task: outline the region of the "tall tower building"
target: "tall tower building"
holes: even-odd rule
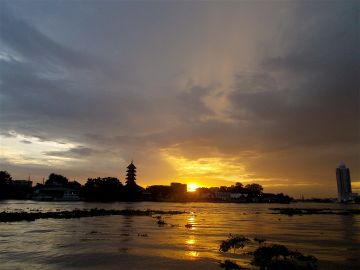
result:
[[[349,200],[350,200],[351,195],[352,191],[351,186],[350,173],[349,168],[346,167],[344,163],[342,163],[337,167],[336,172],[337,181],[338,195],[338,201],[341,202],[345,202]]]
[[[128,165],[127,169],[126,182],[126,186],[136,186],[136,181],[135,183],[136,177],[136,167],[133,163],[133,161]]]

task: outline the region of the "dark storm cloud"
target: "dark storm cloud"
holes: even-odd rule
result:
[[[2,123],[11,127],[18,122],[27,122],[35,116],[38,120],[50,117],[58,118],[74,116],[79,114],[81,101],[86,98],[75,94],[70,81],[63,78],[70,68],[74,72],[78,69],[86,69],[91,62],[85,55],[67,48],[52,40],[41,33],[32,26],[26,22],[13,16],[3,2],[2,6],[1,27],[1,41],[5,46],[5,53],[15,54],[18,59],[10,61],[1,61],[1,93],[6,102],[3,103],[2,112]]]
[[[94,63],[89,61],[89,57],[85,54],[68,48],[56,42],[43,34],[26,22],[20,19],[17,19],[6,6],[5,2],[1,2],[0,6],[2,10],[1,15],[1,25],[0,23],[1,40],[10,48],[20,54],[21,57],[34,60],[39,63],[44,64],[58,64],[76,67],[85,67]]]
[[[351,5],[343,7],[326,7],[322,10],[312,11],[304,8],[301,13],[297,15],[296,21],[300,21],[300,18],[306,18],[307,23],[286,30],[283,36],[287,39],[282,43],[289,44],[282,47],[282,55],[275,57],[267,54],[262,61],[261,72],[247,76],[238,76],[238,85],[230,96],[233,106],[232,114],[235,119],[240,118],[245,115],[249,121],[255,122],[258,130],[276,143],[286,142],[292,146],[355,143],[359,141],[359,122],[355,119],[359,118],[359,104],[360,100],[359,91],[359,42],[357,30],[358,20],[358,11]]]
[[[2,2],[1,30],[1,40],[6,58],[0,59],[1,88],[2,104],[1,123],[4,130],[15,130],[20,133],[48,140],[57,140],[62,137],[67,137],[68,128],[90,130],[94,121],[99,126],[111,127],[112,123],[103,120],[115,114],[118,122],[124,122],[125,110],[130,107],[134,109],[146,108],[145,104],[137,105],[141,99],[138,95],[125,91],[113,94],[108,89],[104,80],[109,78],[113,69],[95,57],[65,46],[53,40],[42,33],[29,23],[13,15],[11,11]],[[75,138],[78,134],[73,132]]]
[[[22,134],[39,138],[43,140],[61,140],[61,138],[81,140],[84,134],[93,133],[102,133],[102,129],[106,130],[107,136],[115,138],[118,134],[139,131],[140,126],[140,133],[148,133],[147,129],[162,129],[164,123],[187,121],[195,119],[200,115],[210,112],[199,99],[206,95],[208,90],[204,87],[187,85],[188,91],[182,92],[170,91],[152,95],[151,91],[147,94],[143,86],[139,89],[126,85],[121,80],[121,74],[116,74],[115,78],[109,77],[116,68],[110,66],[111,62],[106,64],[98,60],[99,58],[63,45],[41,32],[29,22],[15,16],[12,11],[3,2],[1,21],[1,41],[5,46],[6,60],[2,59],[0,69],[2,86],[1,93],[3,99],[1,119],[3,129],[14,130]],[[153,121],[148,121],[149,116]]]

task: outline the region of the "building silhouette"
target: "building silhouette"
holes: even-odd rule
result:
[[[336,172],[337,183],[338,193],[338,201],[341,202],[345,202],[350,200],[351,198],[352,193],[351,184],[350,173],[349,168],[346,167],[344,163],[342,163],[337,167]]]
[[[143,196],[144,188],[143,188],[136,183],[136,171],[137,169],[132,160],[132,162],[127,166],[126,177],[126,183],[124,187],[124,199],[127,201],[138,201],[142,200]]]
[[[126,185],[129,186],[136,186],[136,167],[133,163],[133,161],[131,161],[131,163],[127,166],[126,177]]]
[[[182,194],[186,194],[187,190],[187,184],[178,183],[176,182],[172,182],[170,185],[170,187],[173,193]]]

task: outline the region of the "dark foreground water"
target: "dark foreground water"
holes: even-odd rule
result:
[[[129,203],[42,202],[41,202],[25,201],[0,201],[0,211],[53,211],[90,208],[125,209],[180,210],[188,211],[188,214],[162,217],[172,226],[159,227],[153,217],[109,216],[62,220],[51,219],[26,222],[0,223],[0,269],[161,269],[190,269],[203,270],[220,269],[217,261],[230,259],[246,266],[249,256],[231,253],[222,253],[218,251],[220,242],[225,239],[229,233],[264,238],[271,242],[283,244],[306,254],[311,254],[319,258],[319,269],[360,269],[360,216],[314,215],[291,217],[271,214],[270,207],[360,208],[354,205],[320,204],[295,204],[289,205],[189,203],[155,203],[151,202]],[[193,224],[192,228],[184,227],[188,223]]]

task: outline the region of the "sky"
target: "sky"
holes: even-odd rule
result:
[[[40,182],[52,172],[59,173],[83,183],[90,177],[116,176],[124,183],[126,167],[133,159],[138,169],[138,184],[144,186],[177,182],[207,186],[231,185],[236,182],[262,184],[267,192],[283,192],[296,197],[336,197],[335,169],[341,161],[350,168],[353,190],[360,192],[360,144],[359,19],[360,5],[358,1],[86,1],[0,1],[0,170],[6,170],[16,179],[26,179],[30,176],[34,182]]]

